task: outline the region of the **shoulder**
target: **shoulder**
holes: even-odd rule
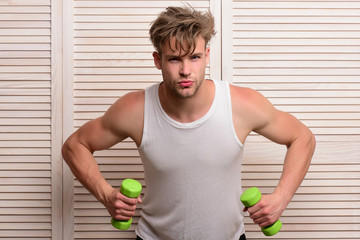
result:
[[[103,117],[103,124],[116,134],[116,133],[121,134],[126,133],[129,137],[136,138],[142,134],[143,121],[144,115],[144,108],[145,94],[144,90],[140,91],[132,92],[126,94],[117,100],[106,112]]]
[[[252,131],[253,129],[259,128],[271,120],[276,110],[273,106],[269,100],[260,93],[254,89],[241,87],[230,84],[230,90],[233,113],[235,116],[239,117],[249,124]]]
[[[121,115],[125,113],[132,115],[135,114],[135,115],[141,113],[144,107],[144,102],[145,96],[144,91],[138,91],[134,92],[131,92],[126,94],[117,100],[108,110],[104,116],[111,117],[114,115]]]
[[[255,90],[250,88],[241,87],[230,84],[230,89],[231,99],[233,103],[236,106],[246,108],[250,108],[256,110],[259,108],[268,107],[272,106],[272,105],[267,98],[265,98],[262,94]]]

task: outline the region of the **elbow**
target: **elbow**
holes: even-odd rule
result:
[[[316,147],[316,139],[314,134],[309,130],[309,143],[310,147],[312,150],[312,152],[314,152]]]
[[[311,161],[311,160],[315,151],[316,145],[316,140],[315,135],[310,131],[312,130],[308,129],[308,133],[306,135],[306,146],[308,150],[308,157],[310,163]]]
[[[64,162],[68,162],[68,161],[71,151],[71,137],[69,137],[65,142],[62,147],[61,151],[63,158],[66,161]]]

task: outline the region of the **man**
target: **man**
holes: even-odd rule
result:
[[[122,97],[114,103],[102,117],[88,122],[69,137],[63,148],[64,159],[80,182],[106,207],[112,217],[119,220],[127,220],[133,217],[137,203],[143,203],[140,221],[136,230],[139,239],[199,239],[228,240],[245,239],[241,201],[241,164],[244,142],[251,131],[258,133],[277,143],[284,145],[288,148],[280,181],[273,193],[265,196],[254,206],[244,210],[250,212],[250,218],[261,227],[270,225],[278,219],[292,198],[307,172],[315,146],[314,136],[308,128],[291,115],[275,109],[265,97],[253,90],[231,85],[225,82],[205,79],[205,68],[209,61],[209,49],[207,45],[214,32],[214,21],[211,13],[202,13],[190,8],[168,7],[153,23],[150,30],[150,36],[156,50],[153,54],[155,66],[162,72],[163,81],[148,88],[144,91],[132,92]],[[144,198],[131,199],[122,195],[103,178],[92,155],[94,151],[108,148],[129,137],[135,141],[143,163],[147,190]]]

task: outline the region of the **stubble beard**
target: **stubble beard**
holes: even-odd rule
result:
[[[177,85],[177,81],[173,81],[170,77],[169,79],[168,77],[169,81],[163,81],[165,86],[169,91],[171,94],[172,95],[180,100],[184,100],[189,99],[195,96],[197,93],[201,85],[205,79],[205,74],[200,74],[202,75],[198,78],[197,79],[193,79],[194,82],[193,85],[187,88],[181,88]],[[167,78],[166,76],[163,75],[163,79],[167,79]],[[193,89],[192,91],[186,91],[186,89],[190,90]],[[184,89],[185,89],[186,92],[184,92]]]

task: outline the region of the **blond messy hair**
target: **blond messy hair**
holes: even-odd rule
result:
[[[170,39],[175,36],[175,46],[180,52],[180,56],[183,50],[185,55],[193,53],[196,48],[197,39],[200,35],[205,41],[205,47],[207,45],[213,35],[215,35],[214,24],[214,19],[212,15],[209,11],[205,12],[196,11],[193,7],[168,7],[166,10],[159,14],[158,18],[153,22],[149,31],[151,41],[156,50],[161,54],[163,45],[167,40],[171,50],[175,51],[170,44]]]

